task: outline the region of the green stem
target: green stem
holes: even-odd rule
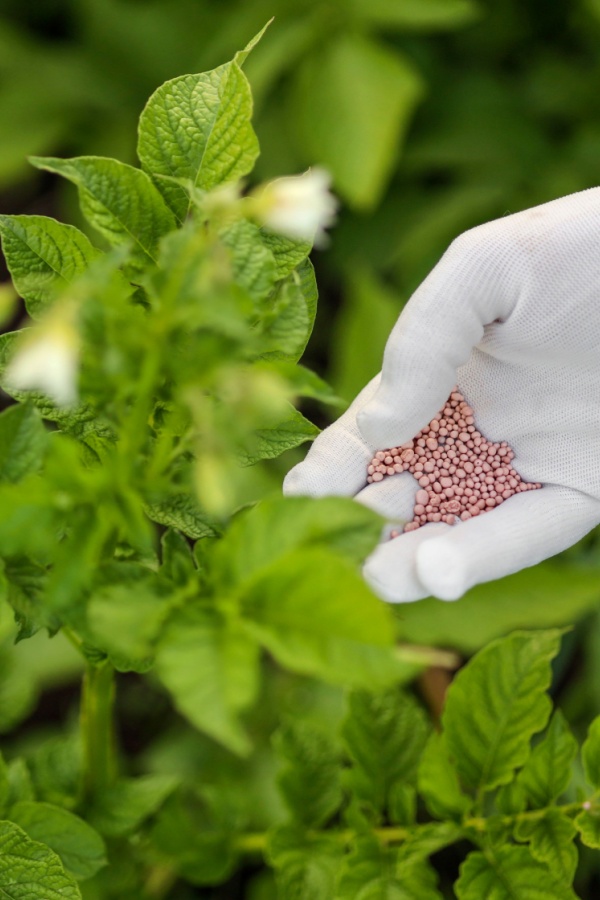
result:
[[[111,664],[106,661],[98,665],[87,662],[83,683],[80,720],[83,749],[81,799],[85,802],[110,786],[116,776],[116,757],[113,715],[114,697],[114,670]]]
[[[506,815],[502,817],[500,821],[504,824],[509,826],[521,821],[534,821],[543,817],[550,807],[545,807],[538,810],[532,810],[526,811],[512,815]],[[558,805],[553,807],[569,817],[578,814],[583,809],[583,802],[573,802],[568,804]],[[484,832],[487,828],[487,821],[485,817],[476,816],[464,820],[462,824],[468,828],[472,828],[478,831]]]
[[[252,855],[263,853],[267,849],[268,833],[264,832],[255,832],[238,835],[235,841],[235,848],[239,853]],[[410,828],[398,826],[388,826],[373,829],[372,834],[384,845],[402,844],[421,827],[417,825]],[[311,837],[327,836],[336,840],[343,845],[348,845],[353,841],[357,834],[353,829],[344,829],[337,831],[316,831],[312,830],[308,832]],[[506,824],[511,824],[523,820],[534,820],[543,816],[549,807],[539,810],[535,810],[519,813],[512,816],[503,816],[502,821]],[[470,817],[461,823],[463,828],[470,829],[484,833],[487,827],[487,820],[482,817]],[[583,807],[582,802],[574,802],[569,804],[553,807],[569,816],[577,814]],[[460,834],[452,840],[458,840],[466,835]],[[428,829],[430,825],[424,824],[423,828]]]

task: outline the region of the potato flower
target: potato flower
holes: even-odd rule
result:
[[[79,362],[79,339],[76,329],[68,318],[52,316],[32,329],[16,351],[7,367],[4,378],[4,385],[9,389],[26,391],[31,390],[38,390],[44,393],[59,406],[65,407],[75,404],[78,398],[77,381]]]
[[[330,191],[331,178],[328,172],[320,168],[314,168],[301,175],[280,178],[261,186],[253,196],[253,211],[256,218],[269,229],[293,239],[313,242],[317,245],[322,244],[325,236],[325,230],[333,223],[338,203]]]

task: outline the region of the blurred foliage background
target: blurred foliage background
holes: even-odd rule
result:
[[[83,225],[72,189],[26,165],[26,155],[110,155],[134,163],[135,123],[148,95],[165,79],[214,67],[230,58],[273,15],[276,19],[245,67],[255,95],[255,127],[264,150],[255,173],[256,179],[295,173],[317,163],[330,169],[342,207],[328,246],[314,256],[321,296],[317,322],[307,359],[347,401],[378,371],[385,339],[404,303],[456,234],[477,224],[600,183],[600,0],[311,0],[1,0],[0,11],[0,211],[14,213],[43,213]],[[449,606],[430,600],[398,610],[399,635],[406,641],[455,649],[466,655],[496,635],[517,627],[575,624],[556,667],[559,701],[574,725],[584,727],[600,708],[600,568],[596,534],[556,560],[469,593],[465,599]],[[278,815],[263,755],[242,765],[201,737],[191,737],[154,697],[156,720],[140,716],[148,690],[134,679],[121,696],[125,748],[144,751],[146,766],[211,771],[234,787],[244,782],[247,798],[268,824]],[[66,688],[78,662],[59,641],[37,653],[33,647],[15,663],[10,620],[0,621],[1,732],[24,720],[26,728],[13,740],[28,743],[39,726],[29,719],[41,687],[47,687],[46,718],[67,715],[73,699]],[[310,681],[283,676],[269,688],[287,714],[313,716],[329,723],[339,720],[339,695]],[[591,851],[582,866],[581,896],[599,896],[598,865]],[[246,895],[259,900],[272,896],[261,875]],[[272,729],[268,701],[255,729]]]

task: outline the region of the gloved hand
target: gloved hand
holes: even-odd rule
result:
[[[400,473],[366,486],[366,466],[375,451],[402,444],[413,437],[441,409],[455,383],[473,408],[476,428],[490,441],[507,441],[516,453],[513,465],[525,481],[543,482],[542,489],[517,494],[487,514],[454,525],[430,524],[380,544],[365,563],[364,575],[376,593],[390,602],[408,602],[432,595],[445,600],[457,599],[473,585],[507,575],[556,554],[580,539],[600,521],[600,188],[593,188],[477,227],[459,236],[408,302],[387,342],[381,375],[371,381],[341,418],[316,439],[305,460],[286,475],[285,494],[352,496],[392,520],[411,520],[417,484],[411,473]]]

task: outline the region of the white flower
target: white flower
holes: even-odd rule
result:
[[[261,223],[271,230],[280,233],[293,239],[322,243],[325,235],[325,229],[333,223],[337,207],[337,201],[329,190],[331,178],[328,172],[319,168],[314,168],[299,176],[283,177],[266,184],[255,194],[255,213]]]
[[[79,349],[77,335],[74,328],[68,322],[55,322],[36,326],[11,359],[4,376],[4,384],[8,389],[25,390],[38,390],[44,393],[59,406],[71,406],[78,400],[77,382],[79,359]]]

